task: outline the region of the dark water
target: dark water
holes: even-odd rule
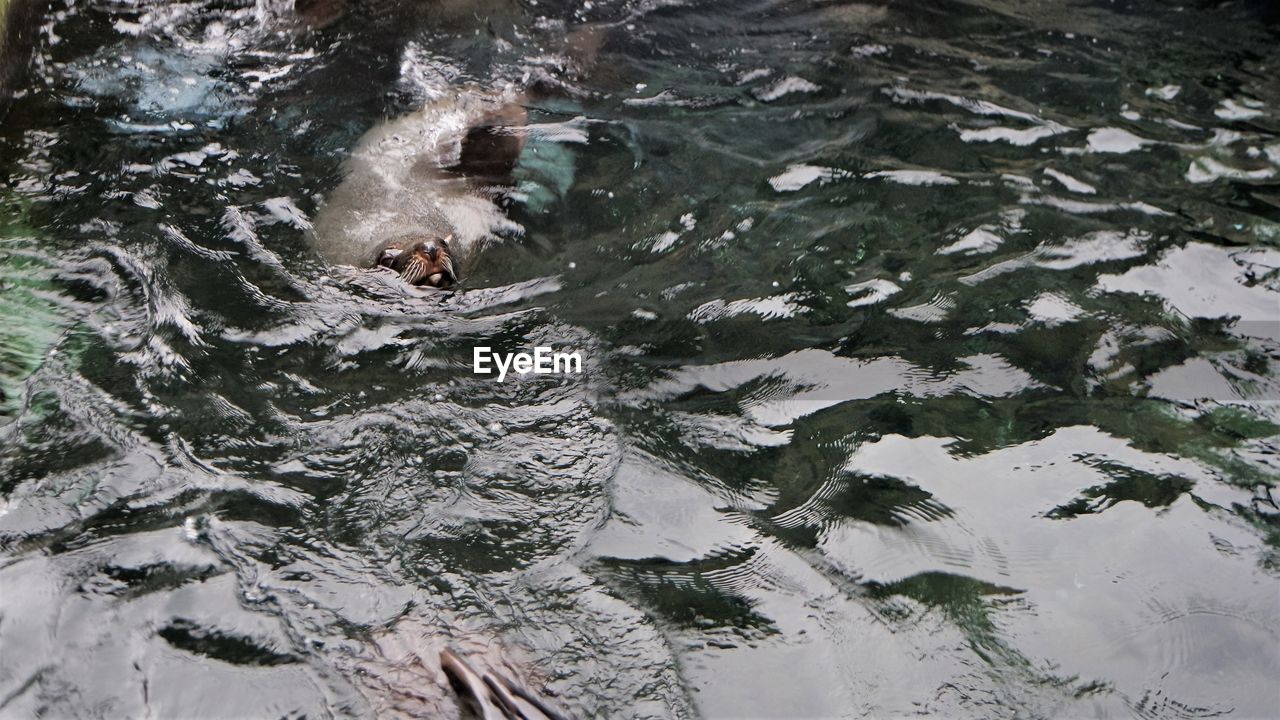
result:
[[[423,12],[378,1],[358,5],[321,29],[300,28],[287,3],[108,1],[56,3],[45,23],[31,73],[0,128],[0,354],[4,393],[0,466],[0,717],[363,717],[456,715],[432,663],[444,643],[506,667],[577,717],[1280,717],[1280,458],[1280,33],[1262,4],[1122,2],[531,2]],[[518,170],[525,199],[509,211],[524,233],[484,252],[460,293],[422,295],[350,283],[309,245],[309,220],[340,181],[343,158],[365,130],[455,88],[509,82],[541,88],[529,112],[535,135]],[[585,374],[498,381],[470,373],[473,346],[580,348]],[[611,27],[589,73],[569,73],[565,36],[587,22]]]

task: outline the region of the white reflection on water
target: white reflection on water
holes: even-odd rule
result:
[[[1190,318],[1240,318],[1235,327],[1237,332],[1261,338],[1280,339],[1280,289],[1261,279],[1280,267],[1280,251],[1269,248],[1249,248],[1233,249],[1193,242],[1164,253],[1156,263],[1132,268],[1119,275],[1100,275],[1096,287],[1102,291],[1149,294],[1159,297],[1170,309]]]
[[[887,583],[927,572],[957,573],[1022,590],[1023,603],[1001,615],[1002,633],[1019,653],[1065,677],[1106,678],[1134,704],[1149,696],[1249,717],[1264,717],[1274,709],[1263,696],[1240,695],[1236,688],[1265,686],[1280,673],[1280,611],[1271,577],[1251,559],[1260,539],[1245,527],[1221,525],[1196,503],[1249,503],[1250,492],[1220,485],[1210,470],[1193,461],[1141,452],[1091,427],[1068,427],[1042,440],[969,458],[948,451],[949,439],[889,436],[860,448],[850,457],[847,472],[898,478],[931,494],[933,500],[953,510],[950,516],[893,527],[841,519],[828,526],[819,544],[822,553],[849,575]],[[1090,488],[1114,481],[1117,468],[1191,479],[1197,485],[1166,509],[1147,508],[1132,500],[1099,505],[1085,515],[1050,521],[1045,516]],[[1055,632],[1042,627],[1042,617],[1054,617]],[[1204,572],[1186,573],[1188,565]]]
[[[773,358],[730,361],[713,365],[689,366],[677,370],[643,390],[620,396],[625,401],[651,401],[673,398],[702,389],[722,393],[760,380],[765,388],[751,393],[741,404],[742,414],[764,427],[783,426],[824,409],[855,399],[864,399],[891,392],[923,397],[962,393],[985,397],[1007,396],[1042,386],[1023,371],[995,355],[977,355],[957,359],[961,369],[935,373],[899,358],[889,357],[866,359],[840,357],[826,350],[808,349]]]

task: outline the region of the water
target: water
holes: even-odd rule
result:
[[[4,448],[0,465],[0,715],[7,717],[456,716],[434,661],[443,644],[519,677],[577,717],[613,717],[1274,717],[1280,708],[1280,514],[1276,502],[1280,336],[1280,47],[1265,5],[1106,3],[547,2],[467,8],[312,4],[319,28],[300,26],[287,3],[77,2],[52,7],[27,80],[0,127]],[[459,294],[415,293],[330,264],[310,240],[310,224],[342,179],[341,162],[367,129],[461,88],[513,84],[538,87],[509,237],[482,252]],[[582,351],[585,374],[498,381],[470,373],[473,346],[509,351],[545,344]],[[588,23],[611,27],[589,72],[571,73],[570,33]]]

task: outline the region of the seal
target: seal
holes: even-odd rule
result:
[[[453,290],[463,281],[462,268],[469,268],[484,246],[500,238],[521,236],[524,228],[507,217],[500,206],[527,140],[527,107],[535,96],[556,91],[554,83],[543,82],[540,87],[522,87],[513,83],[489,87],[471,83],[433,88],[433,99],[411,113],[375,125],[357,141],[343,167],[344,179],[320,205],[312,227],[312,240],[317,249],[330,263],[393,272],[414,286]],[[565,37],[566,73],[581,74],[594,63],[609,25],[586,25],[572,31]]]
[[[485,245],[502,237],[518,236],[523,229],[504,214],[494,198],[517,162],[524,143],[524,93],[515,88],[487,89],[459,87],[408,115],[381,123],[364,134],[344,164],[344,179],[319,208],[312,229],[314,245],[331,263],[394,272],[411,285],[441,289],[454,289],[462,280],[461,270]]]

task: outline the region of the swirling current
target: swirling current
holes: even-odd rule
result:
[[[441,2],[232,0],[54,0],[40,11],[0,132],[0,717],[456,717],[460,711],[434,663],[444,645],[506,668],[573,717],[1029,717],[1260,718],[1280,715],[1280,376],[1280,26],[1266,2],[923,0],[641,0]],[[362,134],[430,102],[501,86],[531,90],[505,233],[473,259],[457,292],[419,291],[332,263],[315,247],[313,224]],[[474,347],[510,352],[544,345],[582,353],[582,374],[497,377],[472,373]],[[584,29],[593,40],[591,63],[575,63]]]

